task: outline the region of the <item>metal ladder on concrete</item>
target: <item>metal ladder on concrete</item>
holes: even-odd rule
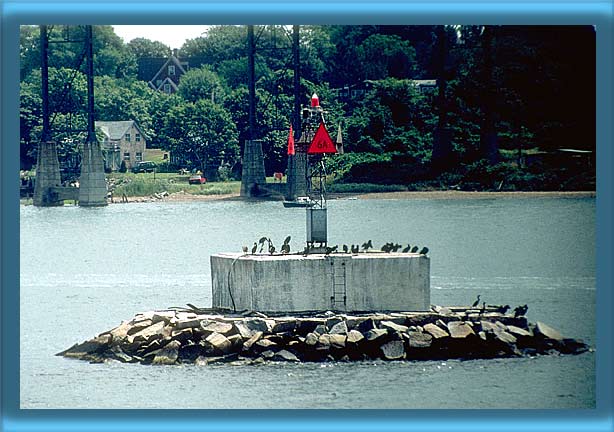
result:
[[[345,310],[347,302],[346,268],[346,264],[344,260],[336,259],[331,259],[332,292],[331,299],[331,308],[334,310]]]

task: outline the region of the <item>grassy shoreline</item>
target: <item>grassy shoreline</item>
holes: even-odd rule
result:
[[[211,182],[201,185],[191,185],[187,183],[188,176],[182,176],[175,174],[165,174],[159,173],[155,175],[150,174],[116,174],[109,176],[109,190],[113,192],[113,203],[110,199],[108,204],[113,204],[129,202],[184,202],[218,200],[242,200],[247,198],[240,197],[240,181]],[[329,187],[329,199],[387,199],[391,200],[406,199],[476,199],[559,197],[563,198],[596,197],[596,191],[466,191],[449,189],[435,190],[431,189],[423,190],[407,190],[407,186],[399,185],[353,184],[342,184]],[[20,205],[32,205],[32,199],[20,199]],[[283,200],[282,195],[276,194],[268,200]],[[274,183],[273,179],[269,178],[266,183]]]

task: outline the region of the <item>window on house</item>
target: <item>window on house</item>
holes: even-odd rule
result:
[[[164,84],[163,91],[164,89],[164,93],[169,94],[171,93],[171,88],[170,84]]]
[[[125,152],[123,158],[124,160],[129,161],[130,159],[130,154],[129,152]]]
[[[135,159],[137,161],[142,161],[142,153],[140,152],[136,152]]]
[[[169,65],[168,68],[168,75],[170,76],[175,75],[175,66],[173,65]]]
[[[141,137],[140,133],[136,132],[138,133],[135,133],[135,140],[136,142],[140,142],[141,141]]]
[[[160,79],[158,80],[156,80],[156,86],[158,87],[162,84],[162,80]]]
[[[125,141],[130,142],[131,140],[131,135],[129,132],[125,134]]]

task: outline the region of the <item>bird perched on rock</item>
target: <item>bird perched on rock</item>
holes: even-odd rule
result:
[[[257,249],[258,246],[256,242],[254,242],[254,244],[252,248],[251,253],[254,254],[256,253]]]
[[[362,248],[366,251],[371,248],[373,248],[371,239],[370,241],[369,239],[368,241],[362,244]]]
[[[404,253],[408,253],[411,249],[411,245],[409,243],[406,248],[405,246],[405,248],[401,251]]]
[[[423,247],[420,251],[419,254],[422,255],[426,255],[428,253],[429,249],[427,247]]]
[[[248,252],[248,248],[247,246],[243,246],[242,249],[243,253],[247,253]]]
[[[411,253],[416,253],[419,249],[419,247],[418,246],[414,246],[413,248],[412,246]]]
[[[274,248],[273,244],[270,244],[269,249],[268,249],[270,254],[272,255],[275,251],[275,246]]]
[[[390,252],[392,247],[392,243],[387,242],[387,243],[382,246],[381,249],[384,252]]]
[[[505,314],[510,308],[509,304],[504,306],[500,306],[497,310],[497,312],[502,313],[500,314]]]
[[[476,301],[470,306],[472,307],[476,307],[479,303],[481,295],[479,294],[478,293]]]
[[[357,245],[351,245],[351,252],[354,253],[359,253],[359,246]]]
[[[331,249],[331,253],[336,253],[338,250],[338,245],[336,245],[330,248]]]
[[[392,248],[391,249],[392,252],[397,252],[402,246],[403,245],[396,243],[398,244],[393,244]]]
[[[514,317],[516,318],[521,316],[525,316],[528,310],[528,305],[525,304],[524,306],[519,306],[514,309]]]
[[[344,243],[343,248],[344,253],[348,253],[349,250],[347,244],[346,246]]]

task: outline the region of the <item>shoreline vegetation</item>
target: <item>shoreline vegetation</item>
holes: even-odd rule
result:
[[[333,193],[329,194],[329,200],[358,199],[364,200],[375,199],[387,200],[422,199],[477,199],[534,198],[596,198],[596,191],[523,191],[505,192],[497,191],[493,192],[483,191],[452,191],[442,190],[440,191],[408,191],[386,192],[352,193]],[[258,198],[245,198],[240,196],[239,192],[215,194],[194,194],[182,191],[168,194],[156,194],[148,196],[128,196],[124,202],[115,196],[112,203],[109,199],[109,204],[143,203],[154,202],[193,202],[210,201],[231,200],[235,201],[242,200],[262,200]],[[32,198],[21,198],[20,205],[32,205]],[[270,201],[282,201],[281,197],[264,198]],[[70,205],[71,201],[65,204]]]
[[[285,183],[275,182],[273,178],[267,178],[267,184],[270,188],[271,195],[263,198],[248,198],[240,196],[241,181],[226,181],[210,182],[200,185],[188,185],[188,177],[170,173],[123,174],[113,173],[106,178],[109,192],[108,204],[156,202],[188,202],[222,200],[259,200],[282,201],[285,197],[278,191]],[[573,198],[596,198],[596,191],[592,190],[579,191],[533,190],[529,191],[513,190],[461,190],[457,188],[443,188],[426,187],[418,189],[406,185],[365,183],[333,183],[328,186],[328,199],[385,199],[389,200],[412,199],[482,199],[505,198],[537,198],[550,197]],[[32,205],[32,197],[20,199],[20,205]],[[69,205],[74,202],[68,201],[64,204]]]

